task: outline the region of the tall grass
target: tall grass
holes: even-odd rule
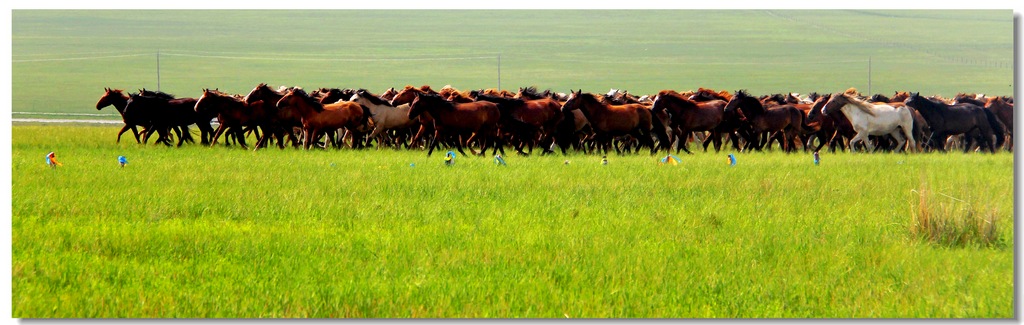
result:
[[[920,191],[912,191],[918,196],[917,205],[911,209],[911,234],[920,239],[951,247],[964,247],[970,245],[989,246],[1006,244],[1000,241],[998,226],[1000,217],[997,210],[974,206],[970,202],[941,193],[932,193],[923,186]]]
[[[227,148],[141,146],[133,143],[113,144],[117,127],[78,127],[15,124],[12,136],[12,306],[14,317],[742,317],[945,317],[1008,318],[1013,316],[1013,227],[993,228],[1005,245],[970,245],[958,250],[924,243],[908,233],[907,192],[919,188],[922,176],[934,190],[952,194],[951,187],[972,193],[973,203],[999,213],[1000,224],[1012,224],[1012,167],[1012,154],[824,154],[818,167],[809,154],[737,153],[738,165],[730,167],[725,152],[686,155],[679,166],[659,166],[655,155],[610,156],[605,167],[595,155],[505,157],[508,167],[495,166],[491,157],[459,157],[455,166],[444,167],[442,154],[427,158],[423,151],[369,150],[269,150],[256,152]],[[41,157],[54,150],[64,167],[47,169]],[[122,169],[115,162],[118,155],[128,156],[129,165]]]

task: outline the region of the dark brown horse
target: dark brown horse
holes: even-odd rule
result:
[[[651,154],[655,153],[657,149],[654,145],[651,135],[652,123],[651,110],[641,104],[611,105],[603,102],[595,95],[579,90],[570,94],[568,99],[562,106],[562,111],[566,112],[574,110],[581,110],[593,127],[595,134],[595,143],[607,153],[612,139],[617,136],[630,135],[636,138],[641,144],[636,148],[637,153],[641,147],[646,146],[651,148]],[[621,154],[617,146],[616,151]]]
[[[716,129],[719,134],[728,136],[728,140],[732,142],[733,148],[738,151],[742,151],[740,138],[745,139],[749,137],[750,132],[748,124],[744,122],[744,118],[741,111],[738,110],[733,112],[724,112],[723,120]],[[711,89],[699,88],[698,91],[689,96],[688,99],[695,102],[705,102],[719,100],[729,102],[732,98],[732,94],[725,90],[719,91],[715,91]],[[708,147],[713,141],[713,137],[708,137],[701,143],[706,152]]]
[[[204,114],[211,114],[217,117],[220,124],[213,137],[210,146],[214,146],[219,138],[226,131],[233,134],[236,140],[242,148],[248,148],[245,142],[245,127],[265,127],[275,112],[266,112],[262,101],[257,101],[250,103],[246,103],[241,96],[229,95],[216,90],[203,89],[203,95],[198,99],[194,108],[197,113]],[[264,129],[264,135],[268,134],[267,129]]]
[[[501,127],[503,131],[512,133],[514,137],[518,138],[519,142],[515,149],[521,154],[527,154],[532,153],[533,145],[538,144],[545,149],[544,153],[547,153],[558,125],[563,117],[560,110],[561,104],[548,98],[530,100],[526,100],[483,94],[476,94],[475,99],[492,102],[498,105],[501,116]],[[523,145],[528,146],[529,152],[522,152]]]
[[[124,117],[124,111],[130,96],[124,94],[122,89],[117,89],[105,88],[105,93],[98,101],[96,105],[96,110],[101,110],[107,106],[114,106],[121,116],[125,124],[118,133],[116,142],[118,144],[123,133],[130,129],[138,143],[142,143],[140,139],[140,133],[137,128],[137,126],[143,126],[143,133],[147,133],[147,128],[152,124],[134,124],[137,123],[146,123],[143,121],[130,121]]]
[[[988,98],[984,107],[991,112],[1002,122],[1009,138],[1007,142],[1007,149],[1012,151],[1013,143],[1012,139],[1013,133],[1013,110],[1014,104],[1005,97],[992,97]]]
[[[950,105],[945,103],[920,96],[919,93],[912,93],[906,102],[907,106],[917,109],[926,120],[931,129],[932,134],[929,140],[930,147],[945,151],[946,138],[951,135],[966,134],[967,142],[964,147],[964,153],[971,149],[971,142],[975,140],[995,154],[996,148],[1001,147],[1005,139],[1003,125],[992,112],[974,104],[968,103],[961,103]],[[994,136],[995,144],[991,143]]]
[[[680,148],[686,152],[691,153],[688,149],[688,135],[694,131],[710,131],[716,153],[721,149],[721,136],[717,129],[724,117],[724,109],[727,103],[721,100],[715,100],[703,102],[695,102],[672,90],[664,90],[655,95],[652,111],[656,114],[666,110],[670,116],[670,127],[678,134],[678,141],[676,147],[677,154]]]
[[[787,152],[795,151],[794,141],[802,131],[804,122],[804,114],[791,105],[780,105],[766,109],[758,99],[747,94],[743,89],[734,93],[733,98],[727,104],[725,110],[727,114],[739,110],[752,130],[752,137],[747,141],[755,144],[753,149],[762,150],[763,146],[760,138],[762,133],[767,133],[782,131],[783,143],[783,150]]]
[[[415,97],[410,105],[409,118],[413,119],[425,113],[429,114],[433,117],[432,122],[435,131],[435,135],[428,146],[428,156],[430,156],[435,147],[437,147],[439,139],[457,138],[462,134],[468,133],[473,134],[464,142],[469,143],[478,138],[483,147],[479,155],[484,155],[488,145],[494,145],[494,153],[500,150],[504,154],[503,146],[497,133],[501,115],[496,104],[485,101],[480,101],[469,103],[453,103],[445,100],[439,95],[424,93],[416,93]],[[455,141],[455,146],[460,153],[465,156],[462,146],[462,141]]]
[[[270,131],[265,130],[257,142],[255,148],[260,148],[266,146],[272,136],[277,138],[279,148],[283,149],[285,145],[285,135],[292,142],[292,146],[296,148],[300,145],[300,141],[296,135],[295,128],[302,128],[301,117],[293,110],[278,110],[276,104],[284,95],[284,93],[271,89],[266,83],[260,83],[242,99],[247,104],[252,104],[258,102],[262,102],[262,106],[261,110],[265,112],[275,112],[266,124]]]
[[[331,104],[322,104],[314,98],[309,96],[302,88],[292,88],[275,104],[279,110],[290,111],[301,117],[304,133],[304,148],[308,150],[313,142],[321,135],[328,132],[344,128],[354,135],[352,139],[362,139],[361,134],[367,124],[371,114],[368,108],[353,102],[343,101]],[[353,141],[353,148],[362,147],[363,141]],[[335,142],[336,147],[340,147],[340,140]]]
[[[583,146],[583,141],[593,136],[592,128],[581,110],[573,110],[568,112],[562,112],[562,117],[555,129],[554,134],[554,141],[559,147],[563,155],[568,153],[566,151],[570,146],[579,151]],[[559,96],[548,90],[543,93],[538,93],[535,87],[520,87],[518,91],[512,98],[529,100],[550,99],[557,103],[561,106],[565,101],[558,101]]]

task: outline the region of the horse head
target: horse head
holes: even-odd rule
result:
[[[581,89],[578,91],[574,91],[570,90],[570,93],[561,108],[561,111],[565,112],[580,109],[580,101]]]
[[[812,103],[812,107],[807,116],[807,120],[813,120],[817,119],[818,115],[822,114],[822,110],[825,105],[831,97],[831,94],[818,95],[817,93],[811,93],[815,98],[814,102]]]
[[[915,92],[911,93],[908,93],[908,98],[903,102],[908,106],[912,107],[920,112],[924,108],[926,109],[932,106],[929,104],[935,104],[932,101],[922,96],[920,96],[919,92]]]
[[[744,90],[737,90],[727,104],[724,110],[725,114],[734,114],[734,112],[739,111],[744,117],[753,112],[753,109],[763,109],[762,103],[756,98],[751,96]]]
[[[821,113],[828,115],[834,114],[838,111],[849,102],[852,95],[848,92],[842,92],[832,95],[821,109]]]
[[[99,110],[107,106],[113,105],[120,110],[124,107],[116,107],[122,105],[115,105],[115,103],[121,103],[125,102],[127,98],[120,89],[113,89],[104,87],[105,92],[104,95],[99,99],[96,105],[96,109]]]
[[[302,115],[323,111],[323,105],[319,103],[319,101],[311,97],[301,88],[296,87],[291,89],[282,97],[276,103],[275,107],[282,110],[287,109],[295,109]]]

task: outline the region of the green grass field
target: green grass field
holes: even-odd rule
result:
[[[276,86],[365,88],[378,93],[389,87],[430,84],[438,88],[450,84],[461,90],[498,87],[498,58],[501,54],[501,87],[510,90],[532,85],[567,93],[571,88],[603,93],[614,87],[637,94],[651,94],[663,89],[687,90],[702,87],[730,90],[746,89],[757,94],[792,92],[838,92],[854,86],[868,93],[868,63],[871,59],[871,92],[891,95],[897,89],[953,97],[958,91],[1012,96],[1013,42],[1012,10],[841,11],[837,10],[687,10],[513,11],[233,10],[211,11],[139,10],[13,10],[12,32],[13,112],[97,113],[93,108],[104,87],[129,89],[157,88],[157,55],[160,51],[160,89],[184,97],[197,97],[203,88],[215,88],[232,93],[246,93],[261,81]],[[98,112],[116,118],[115,110]]]
[[[1014,318],[1013,163],[1012,154],[822,154],[822,164],[814,167],[810,154],[756,153],[738,154],[738,166],[729,167],[726,152],[686,155],[679,166],[659,166],[651,155],[611,156],[606,167],[594,155],[507,157],[508,167],[496,167],[489,157],[458,157],[454,167],[445,167],[440,153],[428,159],[423,151],[326,151],[268,150],[256,152],[225,148],[141,146],[131,143],[113,144],[117,126],[65,126],[16,124],[12,132],[12,308],[14,317],[586,317],[925,317]],[[959,204],[996,222],[992,244],[943,245],[912,234],[921,190],[931,194],[927,208],[938,216]],[[48,170],[42,157],[53,150],[64,167]],[[130,164],[122,169],[115,162],[118,155],[128,156]]]

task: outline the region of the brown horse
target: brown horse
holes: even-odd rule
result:
[[[910,97],[910,93],[906,91],[895,91],[893,96],[891,96],[888,102],[905,102]]]
[[[255,148],[260,148],[265,146],[269,141],[271,137],[277,137],[279,148],[283,149],[285,145],[285,135],[292,142],[292,146],[296,148],[300,145],[300,141],[296,135],[295,128],[302,128],[301,117],[292,110],[278,110],[276,104],[285,94],[272,89],[266,83],[260,83],[242,99],[247,104],[251,104],[257,102],[262,102],[262,110],[266,112],[277,112],[270,119],[267,125],[270,129],[270,133],[265,130],[257,142]]]
[[[562,106],[562,111],[566,112],[579,109],[590,122],[595,132],[595,143],[607,153],[612,139],[617,136],[626,135],[633,135],[641,144],[636,148],[637,153],[642,146],[647,146],[651,148],[651,154],[655,153],[657,149],[654,145],[651,135],[652,123],[651,110],[641,104],[613,105],[604,103],[595,95],[579,90],[570,94],[568,99]],[[616,151],[621,154],[617,146]]]
[[[485,101],[481,101],[469,103],[453,103],[445,100],[439,95],[418,92],[410,105],[409,118],[413,119],[425,113],[430,114],[433,118],[433,124],[435,131],[435,135],[428,147],[428,156],[430,156],[435,147],[437,147],[439,139],[452,137],[456,138],[463,133],[472,133],[471,137],[464,142],[468,143],[479,137],[482,146],[480,155],[484,155],[488,145],[494,145],[494,153],[500,150],[504,154],[503,145],[497,135],[498,126],[501,116],[496,104]],[[458,151],[464,156],[466,155],[462,148],[462,141],[455,141],[455,145]]]
[[[539,142],[540,146],[545,148],[544,154],[548,152],[556,129],[563,116],[560,110],[561,104],[548,98],[525,100],[477,93],[475,97],[476,100],[488,101],[497,104],[501,115],[501,127],[503,131],[510,132],[521,141],[516,147],[517,152],[525,155],[531,153],[534,145]],[[523,145],[528,146],[529,152],[522,152]]]
[[[425,85],[420,88],[416,88],[408,85],[401,90],[396,92],[390,102],[391,105],[397,107],[406,104],[411,104],[418,94],[439,94],[432,91],[429,86]],[[417,131],[410,141],[410,146],[416,146],[424,136],[428,136],[435,133],[433,119],[429,113],[419,115],[416,119],[420,125]],[[429,144],[429,140],[426,142]]]
[[[652,111],[656,114],[666,110],[670,116],[670,127],[678,134],[678,141],[676,147],[677,154],[681,149],[688,153],[693,153],[688,150],[688,135],[694,131],[709,131],[717,153],[721,148],[721,138],[717,128],[724,118],[724,109],[727,103],[721,100],[716,100],[698,103],[690,100],[679,93],[672,90],[664,90],[655,95]]]
[[[740,140],[745,139],[749,137],[749,126],[744,122],[744,118],[741,111],[725,112],[723,120],[715,130],[721,135],[727,135],[732,144],[733,148],[738,151],[742,151]],[[732,98],[732,94],[725,90],[719,91],[715,91],[711,89],[699,88],[698,91],[692,93],[687,99],[696,102],[705,102],[719,100],[729,102]],[[711,137],[707,137],[702,144],[705,152],[714,139]]]
[[[138,143],[142,143],[140,139],[140,133],[136,127],[140,126],[144,127],[142,133],[145,134],[151,123],[142,121],[130,121],[124,116],[129,96],[124,94],[122,89],[118,89],[105,88],[105,93],[98,101],[96,105],[96,110],[101,110],[107,106],[114,106],[121,116],[125,124],[118,133],[116,142],[118,144],[123,133],[130,129],[133,133]]]
[[[313,141],[327,132],[343,128],[354,134],[353,139],[361,139],[361,130],[366,126],[371,115],[368,108],[357,103],[345,101],[331,104],[322,104],[314,98],[310,97],[302,88],[295,88],[290,90],[277,102],[276,107],[281,110],[292,111],[301,117],[304,133],[304,149],[309,149]],[[362,147],[363,143],[355,140],[352,147]],[[340,147],[340,141],[336,141],[336,147]]]
[[[223,93],[218,90],[203,89],[203,94],[196,103],[194,108],[197,113],[217,116],[220,125],[213,136],[210,146],[214,146],[219,138],[226,131],[233,134],[242,148],[248,148],[245,142],[245,127],[263,127],[276,112],[266,112],[262,101],[257,101],[247,104],[242,97]],[[264,136],[268,133],[264,128]]]
[[[393,88],[395,87],[390,87],[378,96],[381,99],[389,102],[397,95],[397,91]]]
[[[562,117],[555,129],[554,134],[554,141],[560,148],[563,154],[567,154],[566,149],[571,146],[578,151],[583,147],[583,142],[593,136],[592,128],[581,110],[573,110],[568,112],[562,112]],[[529,100],[550,99],[561,106],[565,101],[558,101],[559,96],[548,90],[543,93],[538,93],[535,87],[525,87],[527,88],[520,87],[518,91],[512,98],[518,99]]]
[[[760,137],[762,133],[782,131],[783,143],[782,149],[787,152],[795,151],[794,141],[802,131],[804,122],[804,114],[790,104],[776,106],[766,109],[758,99],[749,95],[743,90],[738,90],[726,106],[725,113],[731,113],[737,111],[741,112],[752,131],[752,137],[747,141],[754,144],[753,148],[760,151],[763,147]]]
[[[1007,150],[1012,151],[1013,145],[1012,137],[1013,135],[1013,112],[1014,104],[1005,97],[989,97],[985,104],[984,108],[992,112],[1004,126],[1007,133]]]

